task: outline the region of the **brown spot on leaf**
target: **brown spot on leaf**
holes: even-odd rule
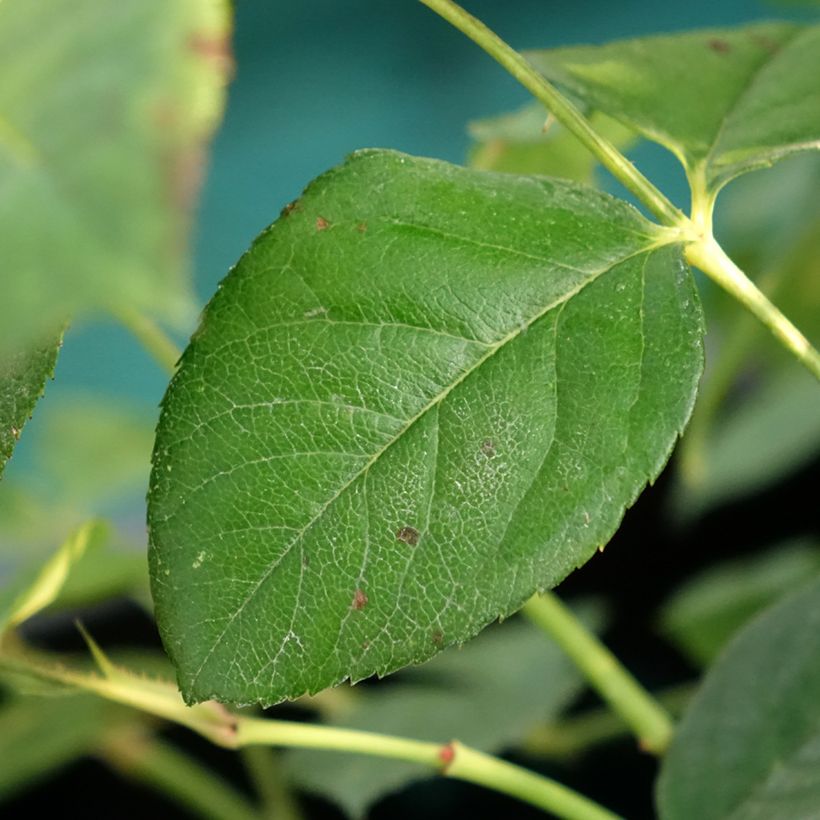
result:
[[[285,205],[280,214],[281,217],[285,218],[291,215],[292,213],[301,209],[300,205],[299,200],[295,200]]]
[[[496,454],[496,449],[494,441],[492,439],[486,438],[481,444],[480,448],[482,453],[487,456],[492,456]]]
[[[357,231],[360,233],[365,233],[367,230],[367,223],[365,222],[360,222],[356,227]]]
[[[730,43],[725,40],[717,38],[713,38],[707,41],[708,47],[713,51],[720,54],[728,54],[732,49]]]
[[[442,647],[444,643],[444,637],[442,631],[439,629],[435,629],[432,633],[431,637],[434,645],[438,647]]]
[[[362,610],[368,603],[368,598],[362,589],[356,589],[353,599],[351,603],[351,608],[358,611]]]
[[[227,33],[221,36],[211,36],[200,33],[195,33],[190,36],[188,43],[191,50],[211,64],[216,70],[227,75],[232,72],[234,65],[232,52],[229,37]]]
[[[758,33],[750,33],[750,40],[763,49],[773,54],[779,51],[780,47],[778,43],[766,35]]]
[[[330,227],[330,223],[325,218],[321,216],[317,216],[315,224],[317,231],[322,231],[326,230]]]
[[[396,535],[397,539],[411,546],[415,546],[418,543],[420,534],[418,530],[411,526],[403,526],[397,531]]]
[[[452,763],[455,757],[456,752],[455,747],[453,742],[450,742],[441,747],[439,751],[438,756],[440,762],[443,770],[446,770]]]

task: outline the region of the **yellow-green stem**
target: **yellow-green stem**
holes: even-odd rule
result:
[[[144,348],[169,375],[173,375],[181,353],[179,349],[166,333],[153,320],[141,313],[128,309],[120,309],[116,315],[119,320],[141,344]]]
[[[553,638],[576,664],[596,691],[628,725],[637,737],[642,748],[655,754],[663,753],[672,737],[674,725],[668,713],[635,679],[620,663],[617,659],[576,617],[553,593],[547,593],[530,599],[523,609],[524,614]]]
[[[781,343],[789,351],[820,380],[820,353],[812,347],[808,340],[768,299],[726,254],[711,235],[686,245],[686,257],[689,263],[699,268],[742,304],[766,326]]]
[[[599,135],[575,105],[563,95],[528,63],[525,58],[501,39],[483,23],[451,0],[419,0],[477,44],[540,101],[570,131],[598,158],[600,162],[664,224],[672,228],[687,223],[687,217],[669,201],[611,142]]]

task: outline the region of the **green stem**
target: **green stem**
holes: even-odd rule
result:
[[[282,771],[281,762],[276,751],[262,746],[250,746],[241,749],[241,755],[247,771],[261,802],[260,817],[269,820],[301,820],[302,816],[297,803],[289,788]]]
[[[742,304],[773,333],[785,348],[790,351],[820,381],[820,353],[814,349],[807,339],[769,300],[726,254],[711,235],[686,246],[686,258],[689,263],[699,268]]]
[[[255,718],[233,713],[213,701],[186,707],[175,686],[169,683],[148,680],[113,665],[90,637],[86,637],[102,676],[79,672],[45,662],[40,656],[31,656],[21,649],[6,645],[0,653],[0,667],[19,674],[58,681],[186,726],[220,746],[233,749],[257,745],[315,749],[356,753],[417,763],[446,775],[470,781],[507,794],[549,811],[562,820],[617,820],[617,816],[581,795],[548,778],[464,746],[457,742],[443,744],[328,726]]]
[[[576,664],[599,694],[630,727],[637,737],[643,749],[656,754],[664,753],[673,734],[674,726],[668,713],[635,679],[620,663],[617,659],[576,617],[553,593],[547,593],[530,599],[522,610],[527,617],[551,636]]]
[[[426,5],[475,42],[549,109],[551,113],[589,149],[610,172],[664,224],[675,228],[688,222],[684,214],[671,203],[613,144],[597,133],[580,111],[550,83],[529,64],[524,57],[513,49],[485,25],[451,0],[420,0]]]
[[[550,779],[453,741],[444,745],[367,732],[315,725],[256,719],[241,719],[237,729],[238,745],[259,744],[352,752],[413,762],[437,769],[440,773],[490,788],[534,805],[566,820],[614,820],[617,816],[581,795]]]
[[[128,736],[104,745],[102,756],[114,768],[126,777],[139,781],[172,799],[202,817],[212,820],[259,820],[259,816],[254,806],[213,771],[209,770],[168,743],[142,737]]]
[[[568,717],[563,720],[534,727],[524,742],[523,749],[527,754],[554,759],[567,759],[586,753],[594,746],[619,738],[629,733],[630,728],[620,716],[608,708],[603,707],[592,709],[579,715]],[[657,693],[656,698],[672,715],[679,716],[691,699],[697,686],[688,683]]]
[[[143,314],[127,308],[123,308],[117,311],[116,315],[119,320],[141,344],[144,348],[169,375],[173,375],[182,352],[162,329],[151,319]]]

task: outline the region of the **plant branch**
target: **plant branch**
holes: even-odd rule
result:
[[[419,0],[450,23],[477,44],[541,102],[570,131],[597,157],[600,162],[666,226],[677,227],[688,223],[687,217],[668,200],[611,142],[599,135],[575,105],[530,65],[523,56],[507,44],[484,24],[451,0]]]
[[[617,816],[587,798],[548,778],[454,742],[443,744],[320,725],[248,717],[230,712],[214,701],[187,707],[173,684],[149,680],[114,666],[87,634],[86,638],[102,675],[88,674],[43,662],[39,657],[10,649],[0,654],[0,667],[19,674],[58,681],[186,726],[220,746],[233,749],[257,745],[349,752],[402,760],[426,766],[444,775],[458,778],[494,789],[548,811],[563,820],[618,820]]]
[[[302,814],[284,776],[278,753],[271,749],[263,746],[248,746],[241,750],[243,760],[247,772],[261,803],[260,816],[257,820],[302,820]]]
[[[726,254],[716,240],[710,235],[686,246],[686,257],[688,262],[700,269],[742,304],[759,320],[767,327],[786,349],[790,352],[820,381],[820,354],[782,312],[772,304],[769,300]]]
[[[638,738],[641,748],[655,754],[663,754],[674,732],[674,725],[668,713],[635,679],[620,663],[617,659],[576,617],[553,593],[547,593],[532,597],[521,610],[532,621],[551,636],[575,663],[598,693],[629,726]]]
[[[126,327],[152,357],[169,375],[173,375],[182,352],[165,332],[151,319],[145,315],[134,310],[124,308],[116,311],[116,316],[123,326]]]

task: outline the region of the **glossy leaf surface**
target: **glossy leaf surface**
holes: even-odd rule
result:
[[[593,108],[600,110],[674,151],[692,176],[703,173],[706,187],[715,190],[737,175],[767,165],[793,152],[820,148],[820,27],[775,22],[730,29],[716,29],[627,40],[600,46],[573,47],[527,53],[527,57],[539,71]]]
[[[158,431],[149,501],[152,585],[159,625],[186,698],[271,702],[427,659],[445,646],[466,641],[493,619],[514,611],[537,589],[552,587],[606,543],[646,482],[658,474],[690,412],[702,359],[701,309],[679,249],[629,206],[600,193],[555,180],[482,173],[389,152],[367,151],[323,176],[258,239],[214,297],[167,393]]]
[[[816,817],[820,799],[820,598],[820,581],[813,581],[809,587],[779,603],[748,625],[731,643],[707,675],[702,688],[684,716],[664,762],[659,783],[658,800],[661,820],[688,820],[695,817],[705,820],[757,820],[806,820]]]
[[[0,90],[0,242],[4,259],[4,320],[0,328],[0,350],[10,349],[63,322],[70,315],[125,306],[179,322],[190,317],[191,305],[185,258],[188,210],[198,185],[203,146],[221,110],[225,76],[230,63],[226,42],[228,21],[226,4],[211,0],[31,0],[7,0],[0,4],[0,48],[4,67]]]

